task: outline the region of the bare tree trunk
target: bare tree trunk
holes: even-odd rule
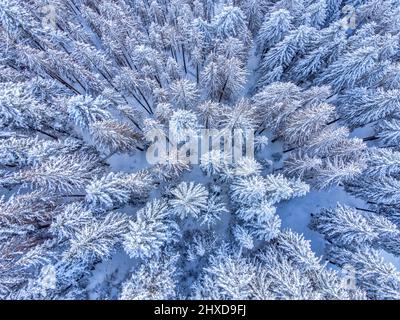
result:
[[[182,44],[181,46],[182,50],[182,56],[184,67],[185,74],[187,74],[187,68],[186,64],[185,51],[184,45]]]
[[[225,82],[220,95],[218,103],[219,102],[221,102],[223,95],[224,95],[227,83],[228,83],[229,78],[228,76]]]

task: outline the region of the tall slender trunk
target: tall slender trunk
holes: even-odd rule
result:
[[[228,83],[229,78],[228,76],[224,84],[224,85],[220,94],[219,101],[217,102],[221,102],[223,95],[224,95],[227,83]]]
[[[327,123],[326,125],[330,125],[335,123],[341,120],[343,118],[340,117]]]
[[[187,74],[187,68],[186,64],[185,51],[184,45],[182,44],[181,46],[182,50],[182,56],[184,68],[185,74]]]
[[[160,80],[157,76],[154,76],[155,79],[158,84],[159,84],[160,88],[163,88],[162,84]]]
[[[58,137],[49,133],[46,132],[40,129],[35,128],[33,127],[29,127],[30,129],[38,132],[51,138],[55,140],[58,140]]]
[[[174,50],[171,46],[172,53],[175,60],[177,64],[179,63],[178,60],[177,55],[175,49]]]
[[[380,138],[374,135],[372,136],[371,136],[363,138],[363,140],[364,142],[377,140]]]
[[[153,114],[152,108],[151,107],[148,101],[145,96],[140,89],[141,88],[137,88],[138,91],[140,95],[141,95],[149,109],[151,114]]]
[[[357,207],[354,209],[361,211],[374,213],[378,213],[375,211],[371,210]]]
[[[145,109],[147,113],[152,114],[152,112],[148,109],[147,108],[134,93],[130,90],[129,91],[130,93],[135,100]]]
[[[297,149],[299,147],[294,147],[283,151],[283,153],[287,153]]]
[[[282,137],[280,136],[279,136],[275,137],[275,138],[271,140],[271,143],[275,143],[277,141]]]

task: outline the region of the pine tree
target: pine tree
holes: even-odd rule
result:
[[[303,235],[295,233],[290,230],[286,230],[280,233],[278,239],[278,246],[288,257],[293,263],[301,268],[308,270],[319,268],[319,264],[321,259],[315,256],[315,253],[311,249],[310,240],[305,240]]]
[[[286,141],[291,145],[303,145],[312,137],[317,134],[331,121],[335,118],[335,108],[328,104],[320,104],[318,105],[313,105],[309,107],[301,109],[289,116],[281,134]]]
[[[335,92],[339,92],[343,89],[351,89],[355,87],[356,82],[369,75],[367,74],[373,69],[378,58],[375,48],[371,47],[359,48],[354,52],[348,53],[330,65],[315,81],[317,85],[325,84],[329,84]]]
[[[312,178],[316,171],[320,169],[322,165],[322,160],[317,157],[310,157],[306,154],[298,153],[300,154],[295,154],[287,159],[284,166],[284,173],[290,176],[296,176],[300,178],[300,179],[305,178]]]
[[[265,200],[271,205],[290,198],[305,195],[309,190],[307,185],[300,181],[287,179],[281,175],[268,175],[264,178],[260,176],[257,175],[253,176],[236,178],[231,187],[231,194],[232,200],[242,205],[253,206],[260,204]]]
[[[19,136],[15,134],[11,136],[2,138],[2,145],[0,148],[0,163],[5,166],[12,167],[16,166],[20,168],[40,163],[49,157],[56,155],[63,155],[76,152],[82,147],[82,142],[76,139],[68,138],[63,141],[57,140],[47,140],[41,139],[37,136],[31,138],[24,135]]]
[[[355,209],[345,206],[338,205],[334,210],[329,209],[323,210],[316,215],[313,215],[310,225],[312,229],[323,234],[329,241],[338,245],[350,248],[351,247],[357,247],[363,245],[370,245],[379,235],[368,222],[366,218]]]
[[[245,249],[252,250],[254,247],[254,242],[252,236],[248,231],[248,230],[244,228],[239,225],[238,225],[233,229],[233,233],[234,237],[240,246],[240,247]]]
[[[266,183],[264,179],[260,176],[251,176],[249,177],[244,177],[236,179],[232,185],[231,188],[232,195],[231,196],[233,201],[243,204],[247,204],[256,203],[261,201],[265,195],[266,191]]]
[[[378,124],[377,128],[378,134],[377,134],[380,139],[380,144],[384,146],[390,147],[397,148],[398,143],[400,136],[400,125],[399,121],[395,119],[394,119],[382,121]]]
[[[341,266],[350,265],[354,267],[358,286],[366,291],[368,299],[380,299],[384,300],[393,299],[398,299],[398,289],[400,284],[399,279],[399,275],[393,264],[385,262],[378,251],[372,249],[367,247],[362,247],[355,251],[349,251],[345,249],[341,249],[336,247],[329,247],[328,255],[331,261]]]
[[[305,5],[304,0],[280,0],[278,1],[277,1],[273,8],[274,10],[272,11],[276,11],[280,9],[284,9],[288,11],[293,18],[296,26],[301,25],[304,19],[303,14],[305,10]]]
[[[252,158],[246,157],[242,157],[235,162],[235,175],[239,177],[255,175],[257,175],[261,173],[262,167],[259,162]]]
[[[224,158],[224,154],[219,150],[211,150],[201,155],[200,160],[200,167],[207,175],[211,176],[217,174],[223,170],[226,165],[226,161]]]
[[[219,102],[223,99],[228,99],[233,96],[237,95],[243,88],[246,81],[246,75],[247,75],[242,62],[235,57],[227,59],[223,59],[220,66],[221,70],[221,82],[220,84],[218,102]]]
[[[120,123],[114,120],[109,120],[107,121],[98,121],[94,123],[90,126],[90,133],[92,138],[97,145],[99,149],[111,153],[122,152],[120,153],[131,152],[140,148],[141,135],[133,130],[133,129],[124,123]]]
[[[244,14],[241,9],[237,7],[225,6],[218,15],[214,17],[213,22],[213,27],[218,38],[225,39],[229,37],[234,37],[238,38],[244,42],[244,43],[248,43],[250,41],[249,32],[247,28],[247,23],[246,18]]]
[[[178,80],[171,84],[171,101],[177,108],[188,109],[192,109],[193,106],[197,99],[197,89],[195,84],[187,80]]]
[[[149,263],[143,264],[134,272],[132,274],[130,278],[123,283],[121,293],[119,299],[122,300],[152,300],[171,299],[176,298],[177,294],[176,284],[176,271],[177,273],[176,263],[178,259],[178,255],[170,255],[166,252],[163,252],[163,254],[156,258],[149,261]]]
[[[223,99],[227,100],[231,97],[237,95],[243,88],[246,81],[246,73],[242,61],[234,57],[227,59],[222,56],[211,56],[201,75],[201,81],[204,92],[207,96],[220,103]]]
[[[315,75],[322,71],[323,68],[337,60],[344,52],[346,48],[346,35],[340,24],[336,23],[328,27],[323,29],[318,32],[318,37],[313,44],[313,45],[302,58],[298,59],[290,70],[291,77],[298,83],[303,82],[308,79],[313,79]]]
[[[284,70],[290,66],[297,55],[304,54],[306,50],[311,44],[315,39],[316,29],[306,26],[301,26],[297,29],[292,31],[288,34],[265,54],[261,62],[260,67],[263,72],[267,72],[272,70],[278,67],[282,67]]]
[[[203,124],[206,129],[217,126],[219,118],[222,116],[223,110],[222,106],[220,104],[208,100],[208,101],[205,102],[197,106],[197,109],[199,114],[199,118]]]
[[[219,65],[217,59],[213,56],[211,56],[206,63],[204,68],[201,73],[200,77],[201,79],[200,83],[202,83],[202,90],[207,97],[213,99],[211,100],[216,100],[218,95],[219,89],[221,85],[222,81],[222,76]]]
[[[240,99],[234,106],[225,108],[220,120],[220,125],[224,128],[230,131],[234,129],[241,129],[244,133],[255,129],[257,125],[258,121],[256,111],[257,113],[256,107],[249,101],[245,99]]]
[[[86,195],[85,200],[92,209],[102,208],[109,209],[113,208],[117,206],[127,204],[132,199],[137,198],[144,199],[148,196],[153,184],[153,180],[150,174],[145,171],[144,171],[133,174],[113,173],[113,172],[91,182],[86,188]]]
[[[364,171],[366,174],[381,177],[388,175],[394,176],[398,174],[400,169],[400,153],[391,149],[369,148],[368,152],[368,156],[367,160],[368,166]]]
[[[40,230],[40,226],[47,226],[57,213],[57,205],[52,198],[38,191],[37,191],[20,195],[14,195],[7,199],[5,199],[3,195],[0,199],[0,206],[1,210],[0,219],[0,223],[1,229],[0,234],[0,238],[5,240],[10,237],[12,241],[14,236],[18,237],[25,236],[29,239],[30,236],[35,237]],[[18,241],[26,242],[23,238]],[[21,245],[21,249],[23,249],[24,245]]]
[[[51,157],[42,162],[31,167],[11,175],[5,179],[6,184],[10,183],[11,185],[18,184],[28,185],[31,188],[37,188],[46,192],[56,192],[60,193],[64,192],[69,193],[83,189],[86,184],[91,181],[93,175],[100,173],[102,169],[101,165],[99,165],[99,160],[96,156],[79,153],[68,155],[63,155],[56,157]]]
[[[217,253],[210,257],[210,263],[208,267],[204,269],[205,272],[200,282],[200,286],[206,286],[210,282],[214,283],[210,293],[219,296],[224,299],[245,299],[249,297],[250,291],[249,284],[255,276],[255,267],[245,259],[229,254],[226,250],[222,249]],[[196,289],[198,290],[206,291],[207,288],[201,287]]]
[[[276,82],[278,83],[273,83],[265,87],[252,98],[252,101],[264,121],[265,126],[273,130],[277,130],[285,119],[285,117],[291,113],[299,107],[300,107],[301,91],[299,87],[292,83],[286,83]]]
[[[317,172],[317,178],[316,185],[321,189],[326,188],[333,185],[342,185],[345,183],[350,183],[354,180],[358,179],[362,172],[365,165],[363,162],[358,162],[350,161],[352,162],[347,162],[335,156],[332,160],[326,160],[324,167],[319,168]]]
[[[398,111],[399,107],[399,99],[400,95],[398,90],[390,90],[386,91],[380,88],[376,90],[374,89],[357,88],[352,90],[346,91],[341,95],[339,99],[341,107],[339,109],[341,115],[345,118],[347,122],[354,126],[360,126],[368,124],[372,122],[390,117]]]
[[[95,220],[83,225],[73,233],[69,243],[69,248],[64,252],[63,257],[64,261],[79,260],[90,263],[97,259],[103,259],[109,257],[116,244],[120,241],[122,236],[126,231],[126,218],[124,215],[116,213],[111,213],[106,215],[104,219]]]
[[[145,207],[138,211],[135,221],[129,221],[129,229],[128,233],[124,235],[123,245],[126,252],[132,257],[149,258],[154,255],[157,255],[166,244],[176,241],[177,237],[179,234],[179,227],[170,217],[170,212],[167,204],[165,201],[156,199],[151,202],[147,203]]]
[[[383,204],[387,205],[398,204],[400,200],[400,194],[398,190],[400,183],[399,179],[389,176],[385,176],[378,179],[373,176],[367,176],[361,175],[356,181],[347,183],[346,186],[347,189],[350,193],[374,203]]]
[[[93,99],[93,97],[87,96],[76,96],[69,99],[65,102],[65,107],[71,120],[77,125],[83,129],[87,129],[92,124],[98,121],[103,121],[111,119],[111,114],[107,110],[110,104],[107,100],[99,98]]]
[[[248,228],[250,232],[256,239],[266,241],[270,241],[274,239],[279,235],[281,226],[281,220],[278,215],[273,215],[261,222],[259,221],[252,221],[244,225]]]
[[[349,138],[349,129],[345,127],[326,126],[318,135],[311,138],[307,143],[305,147],[306,152],[311,155],[326,158],[333,158],[337,157],[342,160],[362,160],[361,154],[366,148],[365,142],[358,138]]]
[[[282,10],[273,11],[269,16],[267,15],[262,25],[258,34],[257,43],[258,47],[261,52],[267,52],[268,49],[274,46],[283,39],[283,38],[288,32],[292,27],[291,21],[291,17],[289,11],[281,9]]]
[[[224,214],[229,212],[229,211],[226,206],[226,205],[219,196],[215,195],[211,195],[208,199],[206,208],[204,209],[200,215],[199,220],[200,218],[200,225],[205,225],[209,228],[210,228],[215,225],[220,221],[221,221],[221,216]]]
[[[59,120],[63,121],[65,117],[61,113],[56,111],[52,114],[52,108],[45,108],[45,105],[32,96],[29,91],[29,86],[22,83],[15,85],[11,83],[0,84],[0,108],[1,112],[0,123],[0,128],[21,129],[30,129],[39,132],[44,132],[42,129],[45,124],[49,125],[53,124],[55,115],[59,116]],[[53,135],[52,138],[56,138]]]
[[[261,202],[262,203],[252,205],[247,207],[245,206],[240,207],[237,211],[238,217],[243,220],[247,222],[257,221],[261,224],[264,222],[268,221],[275,215],[276,211],[276,207],[274,207],[272,203],[267,200],[265,200]]]
[[[316,2],[311,4],[306,8],[307,12],[305,19],[305,21],[313,27],[318,28],[320,28],[324,26],[327,16],[327,5],[326,0],[320,0]]]
[[[192,137],[197,135],[198,124],[198,120],[196,114],[191,111],[181,109],[177,109],[179,110],[174,111],[169,121],[169,129],[171,137],[178,142],[185,140],[188,136]]]
[[[83,226],[89,224],[93,221],[94,217],[92,212],[84,207],[83,203],[79,202],[74,202],[61,208],[61,212],[57,215],[53,221],[50,226],[50,232],[55,235],[58,239],[62,240],[71,238],[75,232],[76,232]]]
[[[333,21],[338,20],[341,14],[341,12],[340,11],[343,0],[327,0],[327,22],[329,23]]]
[[[306,299],[314,299],[319,298],[319,294],[313,290],[311,282],[307,277],[302,277],[301,271],[288,260],[283,253],[272,247],[267,247],[258,255],[261,262],[259,269],[261,272],[263,278],[265,279],[263,284],[266,285],[266,289],[273,295],[275,299],[283,300]]]
[[[274,70],[264,73],[257,81],[256,89],[257,88],[258,89],[271,84],[275,82],[278,82],[282,80],[283,73],[283,69],[282,66],[280,66],[273,69]]]
[[[199,184],[189,183],[183,182],[170,192],[175,197],[169,202],[175,214],[182,219],[186,217],[191,216],[195,218],[199,217],[202,210],[206,209],[207,204],[208,192],[203,185]]]

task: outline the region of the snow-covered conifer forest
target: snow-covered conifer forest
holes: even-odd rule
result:
[[[0,0],[0,299],[322,299],[400,299],[400,0]],[[174,141],[182,141],[206,128],[221,132],[254,132],[254,156],[227,163],[217,149],[202,153],[198,164],[184,161],[173,152],[164,155],[164,161],[150,164],[146,157],[154,140],[154,131],[165,138],[173,151]]]

